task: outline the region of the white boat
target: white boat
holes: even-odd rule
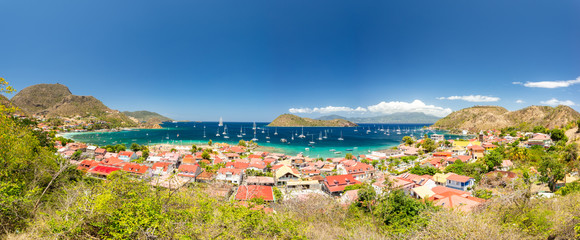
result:
[[[330,149],[329,151],[333,152],[337,150],[334,149]]]
[[[227,133],[227,126],[228,125],[224,126],[224,130],[222,134],[226,135]]]
[[[305,138],[305,136],[303,132],[303,126],[302,128],[302,133],[297,137],[301,138]]]
[[[312,135],[312,140],[308,143],[311,144],[315,144],[314,140],[313,142],[313,136],[315,135]]]
[[[282,143],[286,143],[288,141],[284,138],[282,138],[280,140]]]
[[[203,138],[206,138],[206,130],[205,132],[206,127],[204,125],[204,133]]]
[[[309,151],[311,149],[309,148],[305,148],[306,151]]]
[[[251,140],[255,142],[259,140],[256,138],[256,131],[254,128],[254,138],[252,139]]]
[[[335,151],[334,154],[341,154],[341,152],[339,151]]]
[[[320,140],[323,140],[322,133],[321,131],[318,138],[318,140],[322,141]]]
[[[274,135],[278,135],[277,130],[277,129],[276,127]]]
[[[268,130],[268,136],[267,134],[266,139],[270,139],[269,132]]]
[[[342,130],[341,132],[341,136],[337,139],[340,141],[344,140],[342,136]]]
[[[218,127],[217,131],[216,136],[220,136],[219,129]]]
[[[325,139],[327,139],[327,130],[325,130],[325,135],[322,137]]]
[[[221,116],[219,122],[218,126],[221,127],[223,126],[223,120]]]
[[[256,130],[256,124],[257,123],[253,122],[253,128],[251,129]]]

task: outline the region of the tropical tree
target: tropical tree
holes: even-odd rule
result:
[[[543,157],[538,170],[539,170],[541,174],[540,179],[543,182],[547,183],[551,191],[555,191],[557,181],[562,180],[565,176],[565,168],[564,164],[560,162],[554,157],[549,155]]]

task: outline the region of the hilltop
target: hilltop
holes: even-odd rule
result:
[[[509,111],[503,107],[495,106],[477,106],[463,109],[452,113],[436,122],[433,126],[444,129],[468,130],[472,132],[488,129],[499,129],[509,127],[517,127],[523,129],[533,128],[535,126],[543,126],[547,128],[551,128],[560,127],[567,124],[572,121],[580,119],[580,113],[567,106],[561,105],[556,107],[542,106],[532,106],[516,111]]]
[[[42,115],[48,117],[93,117],[98,120],[110,122],[115,126],[130,127],[137,126],[136,122],[131,119],[119,111],[110,109],[99,100],[92,96],[81,96],[73,95],[67,87],[61,84],[37,84],[23,89],[14,96],[11,101],[14,105],[26,112],[31,114]]]
[[[144,111],[133,111],[135,112],[126,111],[122,112],[122,113],[131,118],[133,118],[140,123],[141,126],[148,128],[155,128],[160,127],[159,124],[169,121],[173,121],[173,120],[167,117],[161,115],[157,113],[143,110]]]
[[[350,118],[337,115],[324,116],[316,119],[321,120],[325,120],[342,119],[357,123],[374,123],[397,124],[420,123],[434,123],[441,118],[432,115],[428,115],[423,113],[392,113],[394,114],[382,115],[382,116]]]
[[[268,126],[277,127],[298,127],[302,126],[307,127],[354,127],[359,125],[352,122],[342,119],[326,120],[319,120],[308,118],[303,118],[295,115],[289,114],[282,114],[269,124]]]

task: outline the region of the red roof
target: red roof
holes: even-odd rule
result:
[[[345,167],[345,170],[350,174],[362,174],[370,171],[374,171],[374,167],[371,165],[360,162],[355,162],[355,164],[349,167]]]
[[[266,201],[274,201],[274,197],[272,187],[270,186],[255,185],[251,185],[245,186],[243,185],[238,187],[238,190],[235,197],[236,200],[249,200],[255,198],[261,198],[265,200]]]
[[[466,182],[473,178],[466,176],[459,175],[453,174],[455,175],[449,175],[451,176],[447,177],[447,180],[450,180],[458,182]]]
[[[178,176],[193,177],[195,177],[199,167],[197,164],[193,165],[182,164],[178,169],[179,171]]]
[[[430,190],[432,191],[436,194],[442,195],[449,192],[450,193],[452,193],[458,195],[468,194],[469,196],[469,193],[467,192],[443,186],[437,186],[435,187],[434,187]]]
[[[245,162],[227,162],[225,166],[227,168],[241,169],[245,169],[249,167],[250,164]]]
[[[344,175],[328,176],[327,176],[324,183],[331,193],[332,192],[342,192],[346,186],[351,185],[362,183],[356,180],[355,180],[353,176],[349,174]]]
[[[88,170],[98,165],[99,163],[97,161],[89,160],[84,160],[82,161],[81,161],[77,169],[80,170]]]
[[[102,161],[104,164],[111,165],[119,165],[125,161],[119,159],[116,157],[111,157],[109,158],[108,158]]]
[[[131,157],[134,153],[132,152],[126,151],[122,151],[117,154],[119,155]]]
[[[469,146],[466,148],[476,151],[482,151],[486,150],[482,147],[478,145],[471,145],[473,146]]]
[[[106,176],[115,171],[121,170],[121,168],[116,167],[102,166],[100,165],[88,171],[90,173],[92,173]]]
[[[432,156],[437,157],[437,156],[440,157],[448,157],[452,156],[452,152],[436,152],[432,154],[434,155]]]
[[[224,168],[220,168],[218,171],[219,174],[225,174],[229,173],[233,175],[240,175],[243,171],[245,169],[240,169]]]
[[[134,163],[128,163],[123,166],[123,171],[140,174],[142,174],[146,173],[149,168],[148,166]]]
[[[459,156],[455,156],[455,157],[465,163],[469,161],[471,158],[470,156],[462,155],[457,155]]]
[[[163,171],[167,171],[168,166],[169,166],[173,163],[167,162],[157,162],[153,164],[152,169],[156,169],[160,167],[164,168],[163,169]]]

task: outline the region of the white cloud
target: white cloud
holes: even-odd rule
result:
[[[333,107],[333,106],[309,108],[290,108],[289,111],[291,113],[315,113],[326,114],[340,112],[359,113],[363,113],[368,112],[378,114],[389,114],[401,112],[418,112],[442,117],[448,115],[453,111],[449,108],[445,108],[439,107],[432,105],[427,105],[419,100],[415,100],[412,102],[402,102],[398,101],[384,102],[384,101],[377,104],[366,107],[358,107],[354,108],[348,107]]]
[[[368,111],[364,108],[359,107],[352,109],[354,108],[346,107],[342,107],[326,106],[328,107],[317,108],[319,107],[313,108],[290,108],[289,111],[291,113],[317,113],[326,114],[338,112],[364,112]]]
[[[369,111],[375,113],[388,114],[400,112],[419,112],[423,113],[442,117],[448,115],[453,111],[449,108],[445,108],[439,107],[432,105],[427,105],[423,102],[419,100],[415,100],[412,102],[403,102],[397,101],[385,102],[381,102],[375,105],[369,106],[367,108]]]
[[[515,101],[517,102],[515,103],[522,104],[520,103],[525,103],[525,101],[519,99]]]
[[[561,105],[573,106],[576,104],[570,100],[565,100],[561,101],[556,99],[557,98],[552,98],[552,99],[545,101],[541,101],[542,105],[543,104],[554,106]]]
[[[443,100],[445,99],[450,100],[461,100],[471,102],[495,102],[500,100],[500,98],[496,97],[487,96],[477,95],[470,95],[466,96],[459,96],[441,97],[436,99]]]
[[[574,80],[556,81],[549,81],[529,82],[524,83],[520,82],[513,82],[513,84],[515,84],[522,85],[526,87],[537,88],[550,88],[548,89],[555,88],[568,87],[575,84],[579,84],[580,82],[580,77],[579,77]]]

